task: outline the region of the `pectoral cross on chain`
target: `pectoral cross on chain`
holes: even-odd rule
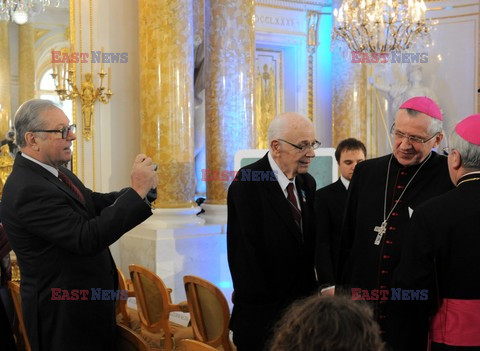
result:
[[[378,233],[374,242],[374,245],[379,245],[383,236],[386,232],[387,221],[385,219],[380,226],[376,226],[374,227],[374,231]]]

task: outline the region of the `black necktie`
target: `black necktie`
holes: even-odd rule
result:
[[[291,206],[292,213],[296,223],[300,228],[301,226],[301,218],[302,218],[300,210],[298,206],[296,198],[294,194],[294,187],[293,183],[289,183],[287,187],[287,199],[288,199]]]
[[[85,200],[83,195],[76,185],[75,186],[70,178],[69,178],[63,173],[59,171],[59,175],[58,176],[62,182],[66,184],[76,195],[84,204],[85,202]]]

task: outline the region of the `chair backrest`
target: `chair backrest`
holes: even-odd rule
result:
[[[175,350],[182,351],[216,351],[217,349],[204,343],[194,340],[186,339],[182,339],[184,340],[180,340],[177,344],[177,349]]]
[[[192,325],[195,339],[214,347],[221,345],[225,351],[231,351],[232,347],[229,340],[229,331],[228,327],[230,316],[230,312],[228,304],[222,292],[215,285],[204,279],[194,276],[184,276],[184,282],[186,294],[190,312]]]
[[[117,351],[149,351],[151,350],[147,343],[143,340],[141,336],[129,328],[123,325],[117,323]]]
[[[8,284],[9,289],[10,289],[16,313],[18,318],[19,324],[19,329],[21,334],[23,338],[24,346],[26,351],[30,351],[31,349],[23,318],[23,314],[21,305],[20,286],[18,282],[9,281]]]
[[[143,266],[133,264],[129,266],[130,274],[134,287],[138,310],[139,318],[141,323],[148,331],[157,333],[162,329],[165,335],[165,350],[171,350],[173,347],[172,331],[169,324],[169,315],[171,311],[175,310],[171,302],[170,294],[161,278],[154,273]]]
[[[130,326],[130,316],[128,312],[127,305],[127,300],[119,298],[116,305],[116,310],[117,314],[121,313],[122,317],[122,324],[123,324],[128,327]],[[127,286],[125,278],[121,270],[117,267],[118,278],[119,288],[121,290],[127,290]]]

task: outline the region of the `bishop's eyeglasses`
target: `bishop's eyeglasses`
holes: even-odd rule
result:
[[[410,143],[413,143],[424,144],[432,139],[437,136],[440,132],[437,132],[430,137],[426,138],[423,138],[416,136],[409,135],[395,129],[395,124],[393,124],[391,128],[390,133],[394,138],[398,140],[402,140],[406,137]]]
[[[71,131],[73,134],[76,133],[76,124],[71,124],[73,125],[63,127],[62,129],[56,130],[33,130],[30,132],[38,132],[57,133],[61,133],[62,139],[67,139],[68,136]]]
[[[279,141],[284,142],[303,152],[308,150],[313,149],[314,150],[319,148],[321,144],[321,142],[316,140],[312,143],[304,143],[297,145],[282,139],[276,139]]]

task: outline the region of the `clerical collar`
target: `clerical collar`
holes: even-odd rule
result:
[[[480,171],[473,171],[475,172],[470,172],[466,174],[465,174],[461,177],[459,179],[456,186],[459,187],[461,184],[474,181],[480,181]]]
[[[344,178],[341,174],[340,179],[342,183],[345,187],[348,190],[350,182],[350,181],[345,178]]]
[[[424,160],[419,163],[414,165],[406,166],[402,165],[396,158],[395,155],[391,154],[392,155],[393,163],[400,168],[402,168],[406,170],[414,170],[421,166],[434,156],[434,152],[432,151],[428,154]]]
[[[30,156],[22,152],[21,151],[21,155],[27,159],[41,166],[58,178],[58,170],[51,166],[41,162]]]

